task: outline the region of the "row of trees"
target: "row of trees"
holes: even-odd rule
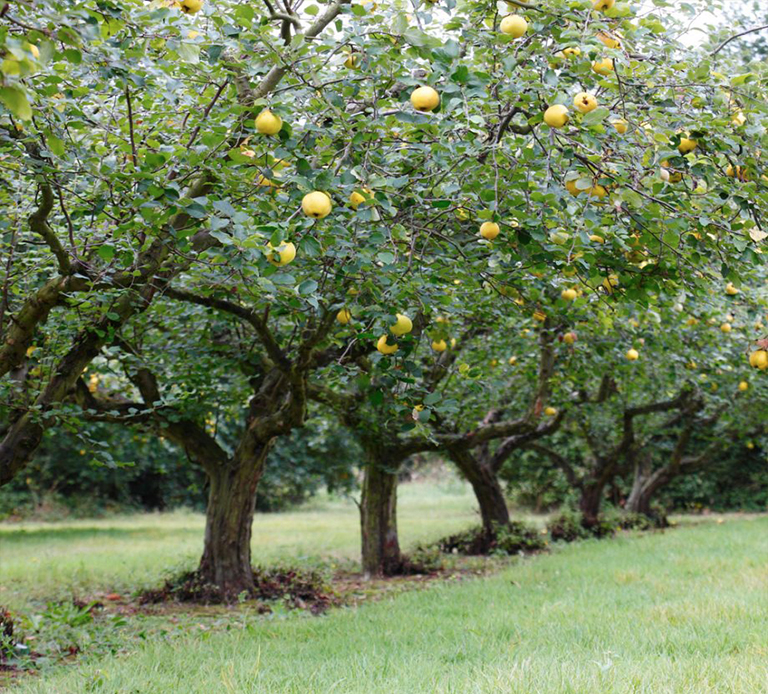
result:
[[[253,588],[250,542],[255,496],[270,451],[305,422],[312,401],[354,433],[363,453],[361,520],[364,569],[370,573],[394,573],[403,565],[396,530],[396,480],[403,462],[418,452],[440,451],[458,466],[477,494],[486,534],[510,520],[498,476],[504,461],[534,454],[561,470],[578,494],[585,524],[596,524],[605,491],[619,474],[636,471],[630,506],[646,513],[654,493],[671,478],[716,459],[725,441],[760,437],[765,403],[763,217],[768,202],[762,165],[767,107],[759,65],[746,73],[721,39],[691,50],[676,42],[676,20],[623,3],[564,2],[513,3],[527,15],[527,30],[516,39],[499,31],[499,7],[484,2],[393,4],[334,2],[256,6],[220,0],[196,4],[133,1],[57,0],[39,5],[0,2],[2,73],[0,128],[3,276],[0,312],[0,484],[8,483],[29,464],[47,430],[76,430],[83,421],[135,428],[169,442],[206,476],[209,491],[205,543],[198,576],[230,596]],[[434,88],[438,102],[412,104],[409,97],[420,85]],[[553,104],[567,107],[570,120],[546,125],[543,115]],[[582,91],[592,94],[590,110],[573,105]]]

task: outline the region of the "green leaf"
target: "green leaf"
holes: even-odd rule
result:
[[[14,86],[0,87],[0,101],[12,114],[25,121],[32,119],[32,109],[25,93],[21,88]]]
[[[99,247],[97,253],[104,261],[109,262],[112,260],[115,254],[115,250],[113,246],[105,244]]]
[[[314,280],[310,279],[311,280],[306,280],[301,283],[298,288],[299,295],[306,296],[312,294],[316,291],[318,287],[318,283]]]

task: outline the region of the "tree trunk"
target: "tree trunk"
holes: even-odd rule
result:
[[[509,513],[504,495],[496,475],[490,466],[484,465],[471,451],[457,450],[448,452],[450,457],[471,485],[479,506],[484,532],[490,536],[494,535],[495,527],[501,525],[507,525],[510,521]]]
[[[598,524],[598,519],[601,507],[605,483],[597,479],[591,479],[584,482],[581,488],[581,493],[579,501],[579,509],[582,514],[584,527],[593,528]]]
[[[369,576],[390,576],[400,573],[403,563],[399,545],[396,515],[397,491],[397,471],[400,461],[394,464],[384,462],[383,456],[369,452],[363,480],[361,503],[362,567],[365,574]]]
[[[206,516],[206,524],[203,554],[198,569],[198,578],[205,583],[216,586],[222,598],[226,600],[236,599],[243,592],[251,593],[254,589],[253,573],[251,563],[251,538],[257,485],[263,472],[265,461],[272,442],[257,447],[246,459],[236,456],[209,475],[210,487]]]
[[[665,469],[661,469],[650,475],[636,475],[631,492],[626,505],[627,511],[651,516],[655,515],[651,509],[651,502],[653,497],[657,491],[668,484],[673,478]]]

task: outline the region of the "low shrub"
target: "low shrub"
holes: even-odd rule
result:
[[[546,545],[545,540],[536,528],[519,521],[511,521],[508,525],[496,525],[492,533],[487,532],[483,527],[478,526],[439,540],[436,544],[442,552],[466,555],[476,555],[499,554],[512,555],[521,552],[532,552],[542,550]]]

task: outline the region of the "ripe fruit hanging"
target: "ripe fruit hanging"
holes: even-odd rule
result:
[[[592,64],[592,70],[598,74],[605,76],[609,75],[610,73],[614,71],[614,66],[613,59],[609,58],[603,58],[602,60],[596,61]]]
[[[576,95],[574,99],[574,107],[582,113],[588,113],[597,108],[598,104],[595,96],[587,92],[583,92]]]
[[[678,146],[678,151],[683,155],[691,152],[697,148],[698,142],[694,139],[682,138]]]
[[[639,352],[633,348],[631,348],[631,349],[627,351],[626,356],[627,360],[631,361],[635,361],[638,360],[639,356]]]
[[[750,366],[757,369],[762,370],[768,369],[768,351],[760,349],[754,351],[750,354],[749,361]]]
[[[567,301],[572,301],[577,298],[578,294],[576,290],[572,288],[566,288],[561,293],[561,298]]]
[[[480,233],[482,237],[488,240],[493,240],[498,236],[500,232],[500,228],[498,224],[490,221],[485,221],[480,227]]]
[[[528,27],[527,21],[519,15],[513,14],[503,18],[500,24],[500,29],[502,33],[512,36],[514,38],[519,38],[524,35]]]
[[[437,91],[433,88],[429,86],[422,86],[413,91],[410,98],[412,105],[417,111],[424,112],[430,112],[437,108],[440,103],[440,97]]]
[[[362,192],[355,191],[351,194],[349,199],[351,207],[355,210],[357,210],[360,204],[364,203],[367,199],[372,199],[373,195],[371,190],[366,188]]]
[[[396,316],[397,320],[390,328],[392,333],[397,336],[401,336],[410,333],[413,328],[412,320],[406,315],[397,313]]]
[[[268,246],[271,252],[268,255],[268,261],[275,266],[280,267],[287,265],[295,259],[296,253],[296,248],[294,244],[290,242],[284,242],[277,246],[273,246],[270,242]]]
[[[305,195],[302,200],[302,208],[305,214],[315,219],[322,219],[330,213],[332,208],[332,203],[330,197],[325,193],[321,191],[315,191]]]
[[[620,47],[621,45],[620,41],[616,38],[604,32],[598,32],[596,36],[601,42],[609,48],[615,49]]]
[[[395,353],[398,349],[398,344],[390,345],[387,342],[387,335],[385,334],[378,339],[377,344],[377,349],[381,354],[386,355],[391,355]]]
[[[728,295],[733,296],[734,296],[740,293],[740,290],[733,285],[734,284],[730,282],[725,286],[725,291]]]
[[[615,0],[594,0],[593,5],[593,9],[604,12],[613,8],[615,4]]]
[[[549,107],[544,114],[544,122],[552,128],[562,128],[568,121],[569,117],[568,110],[564,105],[558,104]]]
[[[203,6],[203,0],[182,0],[181,5],[182,11],[188,14],[195,14],[201,10]]]
[[[444,352],[447,348],[447,344],[445,340],[434,340],[431,345],[432,349],[437,352]]]
[[[282,119],[268,109],[263,109],[259,114],[255,120],[255,127],[260,134],[269,135],[275,135],[282,129]]]
[[[739,391],[743,392],[748,390],[749,386],[748,382],[744,381],[741,381],[738,386]]]
[[[348,324],[351,320],[352,316],[350,310],[345,308],[339,311],[336,316],[337,321],[341,324],[344,325]]]
[[[622,119],[615,119],[610,121],[610,122],[619,134],[625,134],[628,128],[628,124],[626,120]]]

